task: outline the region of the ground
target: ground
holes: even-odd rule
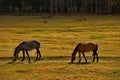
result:
[[[120,26],[120,16],[105,15],[82,15],[78,16],[54,16],[50,18],[49,17],[33,16],[0,16],[0,79],[3,80],[64,80],[97,80],[120,80]],[[40,42],[41,46],[40,51],[41,49],[42,56],[41,60],[37,62],[28,64],[27,60],[27,56],[24,62],[20,62],[22,55],[20,51],[19,55],[19,59],[15,63],[11,64],[6,64],[11,61],[12,61],[13,57],[13,53],[15,48],[20,42],[24,41],[28,41],[31,40],[36,40]],[[83,57],[82,56],[82,61],[79,65],[78,62],[78,56],[77,58],[74,63],[75,64],[69,64],[71,57],[71,55],[75,47],[79,42],[84,42],[82,43],[90,42],[94,42],[98,44],[99,48],[98,47],[99,62],[91,62],[92,60],[92,52],[87,52],[86,55],[88,59],[89,62],[86,64]],[[35,50],[29,52],[31,57],[32,62],[35,58]]]

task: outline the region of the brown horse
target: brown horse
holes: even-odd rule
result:
[[[71,61],[72,64],[75,59],[77,51],[78,53],[79,51],[79,64],[81,60],[81,52],[87,64],[87,60],[84,53],[84,52],[93,51],[93,57],[94,55],[92,63],[93,62],[95,61],[95,56],[97,59],[97,63],[98,61],[98,55],[97,51],[98,49],[98,45],[94,43],[90,43],[82,44],[84,43],[79,43],[75,48],[72,54]]]
[[[17,60],[19,52],[22,51],[23,53],[23,57],[21,61],[24,61],[25,57],[25,51],[27,55],[29,60],[28,60],[30,63],[30,59],[28,51],[35,49],[36,49],[36,50],[37,55],[35,61],[39,60],[41,58],[41,54],[39,50],[40,46],[40,43],[37,41],[32,41],[28,42],[24,41],[22,42],[15,48],[14,55],[14,60],[11,62],[15,62]]]

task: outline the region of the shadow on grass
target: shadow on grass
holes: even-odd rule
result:
[[[90,64],[92,62],[86,62],[88,63],[84,62],[79,62],[81,63],[76,62],[70,63],[72,62],[68,62],[68,64],[78,64],[76,65],[82,64],[82,65],[86,64]]]
[[[25,70],[18,70],[14,72],[19,73],[26,73],[30,71]]]
[[[51,61],[56,62],[54,61],[58,62],[57,61],[61,62],[64,61],[69,62],[71,60],[71,56],[43,56],[40,61],[45,61],[48,62],[46,61],[50,62],[49,61],[53,62]],[[120,56],[116,57],[110,57],[112,56],[108,57],[110,56],[106,57],[107,56],[103,57],[105,56],[100,56],[99,58],[99,62],[106,62],[115,61],[119,61],[120,60]],[[0,64],[4,63],[8,63],[13,60],[13,57],[0,57]],[[86,57],[88,58],[88,61],[91,61],[87,63],[83,62],[79,63],[75,62],[72,64],[88,64],[92,61],[89,60],[91,57]],[[31,61],[34,61],[35,57],[31,57]],[[23,58],[21,57],[20,57],[16,60],[19,61]],[[25,61],[26,61],[29,59],[26,57]]]

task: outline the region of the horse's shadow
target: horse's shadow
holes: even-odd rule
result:
[[[90,62],[86,62],[88,63],[84,62],[73,62],[75,63],[68,62],[68,64],[76,64],[77,65],[81,64],[84,65],[92,63]]]
[[[7,64],[29,64],[34,63],[39,61],[32,61],[28,62],[26,61],[22,61],[14,62],[11,61],[6,63]]]
[[[91,63],[93,63],[88,61],[87,63],[83,61],[84,62],[77,63],[79,62],[74,62],[72,63],[70,62],[71,56],[53,56],[55,57],[51,56],[43,56],[40,61],[47,61],[45,62],[52,60],[50,61],[54,61],[58,60],[62,62],[62,61],[66,61],[66,63],[71,64],[81,65],[79,64],[84,65],[86,65]],[[120,57],[119,56],[117,57],[108,57],[110,56],[106,57],[107,56],[103,57],[105,56],[100,56],[99,58],[99,62],[105,62],[116,61],[116,62],[120,61]],[[13,57],[0,57],[0,65],[9,64],[13,63],[11,62],[9,62],[13,60]],[[31,57],[31,62],[30,63],[27,61],[20,62],[20,61],[22,57],[19,57],[18,61],[17,61],[13,64],[22,64],[26,63],[24,64],[37,63],[35,62],[34,61],[34,57]],[[89,60],[89,57],[88,58]],[[26,59],[27,59],[27,58],[26,57]],[[39,62],[39,61],[38,60],[38,62]]]

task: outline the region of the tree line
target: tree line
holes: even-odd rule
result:
[[[73,13],[98,13],[103,14],[101,13],[107,14],[120,13],[120,0],[0,0],[0,12],[38,12],[45,13],[58,14]]]

